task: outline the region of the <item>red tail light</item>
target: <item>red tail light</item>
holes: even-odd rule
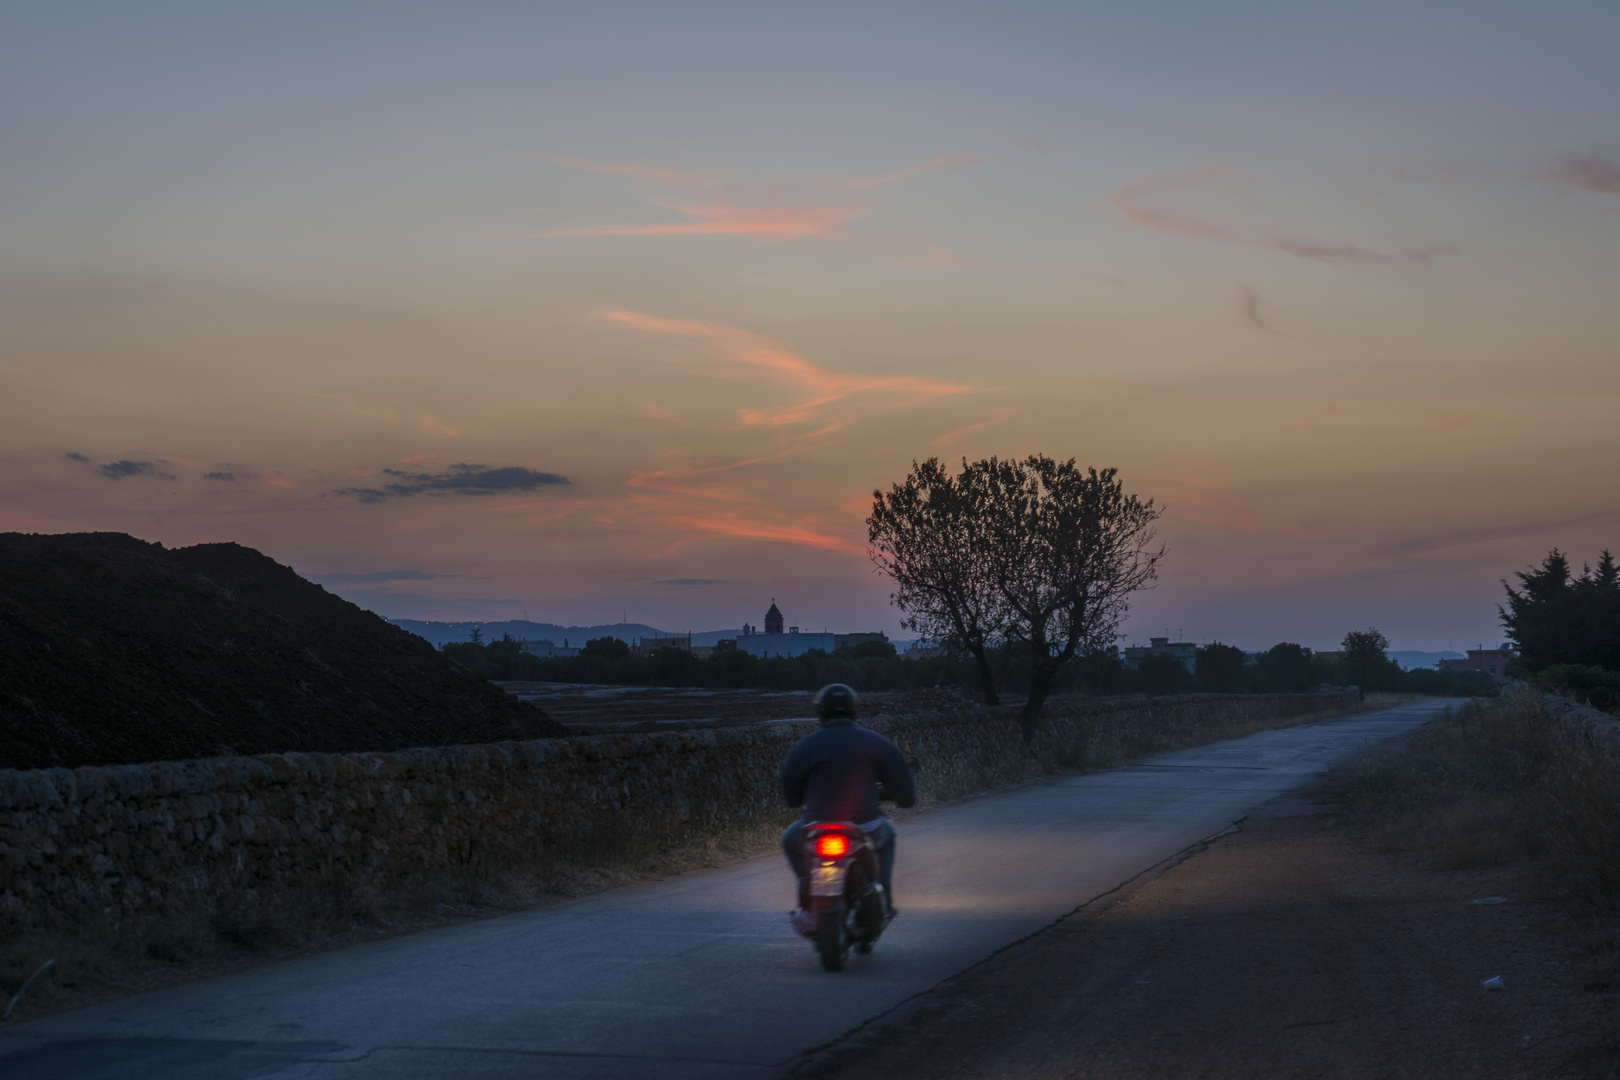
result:
[[[846,836],[839,834],[827,834],[819,837],[816,842],[816,851],[818,856],[825,858],[835,858],[844,856],[849,850],[849,842]]]

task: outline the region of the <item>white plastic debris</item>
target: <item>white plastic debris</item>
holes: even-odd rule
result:
[[[1501,976],[1494,976],[1483,981],[1483,987],[1487,990],[1502,990],[1505,988]]]

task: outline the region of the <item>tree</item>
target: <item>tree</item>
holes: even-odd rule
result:
[[[1246,656],[1242,649],[1212,641],[1210,645],[1200,647],[1196,650],[1195,675],[1199,688],[1208,692],[1225,693],[1237,693],[1243,691],[1246,678]]]
[[[1389,643],[1386,637],[1374,628],[1370,628],[1365,631],[1350,631],[1342,640],[1344,670],[1353,683],[1364,691],[1382,687],[1386,681],[1386,672],[1390,665],[1386,653]]]
[[[901,625],[956,653],[969,652],[975,659],[987,704],[1000,704],[987,653],[992,639],[1001,629],[1004,619],[984,555],[987,544],[978,472],[965,466],[960,477],[953,477],[935,457],[919,465],[914,462],[910,474],[887,494],[873,491],[874,505],[869,519],[869,553],[879,571],[892,579],[897,587],[890,599],[906,615]]]
[[[935,628],[939,637],[974,652],[989,702],[996,702],[987,651],[998,636],[1012,655],[1022,653],[1028,664],[1029,696],[1019,718],[1026,744],[1037,734],[1040,713],[1057,677],[1074,658],[1112,648],[1131,593],[1153,580],[1163,549],[1151,548],[1162,509],[1124,492],[1116,470],[1079,469],[1076,465],[1033,454],[1022,461],[990,459],[964,465],[954,478],[934,458],[919,466],[887,495],[874,491],[874,509],[868,520],[871,554],[879,569],[900,585],[893,601],[910,615],[907,626]]]
[[[1299,693],[1309,691],[1313,685],[1312,672],[1312,651],[1295,643],[1285,642],[1273,646],[1258,658],[1257,672],[1260,689],[1267,693]]]
[[[588,640],[580,651],[582,657],[594,657],[611,660],[628,658],[631,654],[629,645],[616,637],[606,636]]]
[[[1602,552],[1596,569],[1584,566],[1581,576],[1574,576],[1567,557],[1555,548],[1547,556],[1539,569],[1517,573],[1523,592],[1503,583],[1507,595],[1507,608],[1498,608],[1503,623],[1519,651],[1522,665],[1533,674],[1555,665],[1596,666],[1620,672],[1620,568],[1609,549]]]
[[[1160,653],[1145,656],[1139,662],[1136,674],[1143,690],[1151,694],[1166,695],[1188,692],[1195,687],[1195,678],[1181,661],[1172,655]]]

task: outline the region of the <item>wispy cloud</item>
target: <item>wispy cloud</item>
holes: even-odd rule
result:
[[[1321,263],[1393,264],[1426,262],[1447,250],[1436,246],[1397,253],[1383,252],[1349,244],[1321,242],[1294,236],[1269,226],[1246,228],[1221,224],[1163,205],[1163,197],[1184,192],[1206,190],[1229,183],[1233,171],[1223,165],[1206,165],[1186,172],[1150,174],[1130,181],[1105,199],[1128,224],[1156,232],[1268,249]]]
[[[769,239],[787,240],[836,235],[846,222],[865,213],[866,206],[859,202],[841,205],[812,201],[761,207],[741,205],[730,199],[717,197],[703,202],[651,201],[685,216],[690,220],[657,224],[585,226],[552,230],[537,234],[544,237],[642,237],[665,236],[743,235]]]
[[[956,444],[971,433],[1004,423],[1015,415],[1015,410],[1010,407],[1005,407],[988,417],[971,423],[940,435],[933,440],[934,447],[942,449]]]
[[[1558,158],[1542,174],[1542,179],[1573,189],[1620,196],[1620,166],[1615,161],[1595,155],[1568,155]]]
[[[1255,532],[1258,526],[1249,513],[1221,496],[1209,481],[1194,476],[1175,476],[1166,478],[1161,488],[1169,502],[1175,506],[1177,517],[1199,522],[1218,531]]]
[[[377,404],[342,395],[295,389],[283,389],[279,392],[301,397],[313,398],[339,402],[346,411],[352,414],[382,421],[386,423],[407,425],[429,434],[441,437],[452,438],[461,435],[461,429],[447,424],[440,417],[412,405],[397,403]]]
[[[91,460],[85,455],[77,452],[68,452],[64,455],[67,459],[83,463],[87,463]]]
[[[866,555],[865,545],[848,538],[833,535],[802,523],[775,523],[738,515],[721,513],[701,516],[679,516],[672,518],[674,522],[702,532],[741,539],[775,541],[847,554]]]
[[[364,503],[379,503],[391,498],[406,498],[421,495],[441,496],[448,495],[481,496],[533,490],[552,486],[567,485],[572,482],[558,474],[514,466],[493,468],[479,464],[461,463],[441,473],[413,473],[391,468],[382,469],[382,475],[395,479],[376,487],[356,487],[336,489],[331,494],[352,496]]]
[[[615,525],[666,537],[661,553],[669,556],[702,536],[789,544],[843,555],[864,555],[864,533],[842,512],[833,515],[787,510],[780,489],[762,490],[776,472],[771,465],[823,448],[829,435],[850,424],[928,403],[983,391],[987,388],[907,375],[872,375],[832,370],[763,335],[730,326],[615,309],[603,313],[611,322],[649,335],[691,344],[668,357],[672,362],[696,365],[715,378],[757,380],[788,394],[785,404],[740,407],[731,436],[752,449],[731,454],[715,451],[719,433],[710,426],[701,449],[686,462],[637,471],[626,482],[630,499],[610,512]]]
[[[1249,324],[1260,331],[1270,334],[1278,333],[1263,319],[1262,308],[1263,301],[1255,289],[1245,284],[1239,284],[1239,310]]]
[[[679,578],[656,580],[653,584],[665,586],[682,587],[699,587],[721,585],[729,583],[724,579],[698,578],[683,577]]]
[[[1435,395],[1419,385],[1413,392],[1394,393],[1341,388],[1337,394],[1339,401],[1320,403],[1313,416],[1292,420],[1289,425],[1292,430],[1305,431],[1316,427],[1331,419],[1342,419],[1380,411],[1401,417],[1426,434],[1449,434],[1487,423],[1489,418],[1471,413],[1456,412],[1445,407]]]
[[[175,480],[175,476],[162,470],[156,463],[148,461],[135,461],[123,459],[118,461],[99,465],[96,470],[98,474],[110,480],[119,480],[136,476],[149,476],[166,480]]]
[[[213,471],[204,474],[204,479],[229,482],[235,482],[237,478],[234,472],[218,471]]]
[[[898,182],[933,171],[968,167],[978,161],[975,154],[952,154],[901,170],[860,178],[818,178],[767,184],[763,193],[740,193],[718,179],[652,165],[603,163],[568,157],[535,155],[537,159],[588,172],[624,176],[638,183],[685,189],[683,194],[647,198],[649,203],[680,215],[680,221],[599,224],[552,229],[530,234],[539,237],[634,237],[739,236],[781,241],[845,235],[844,225],[868,212],[871,203],[853,193]]]
[[[1610,509],[1561,521],[1526,522],[1507,525],[1482,527],[1416,537],[1384,545],[1376,550],[1385,555],[1408,556],[1480,543],[1541,535],[1552,536],[1576,528],[1620,520],[1620,509]]]
[[[703,340],[712,346],[708,358],[721,364],[716,373],[729,378],[756,378],[774,382],[795,392],[796,400],[787,406],[773,409],[745,409],[739,414],[743,424],[779,427],[815,420],[825,408],[858,396],[883,399],[877,409],[884,411],[915,405],[932,399],[975,392],[979,387],[911,376],[873,376],[833,371],[814,363],[761,335],[729,326],[659,317],[620,309],[603,312],[608,319],[646,333]],[[851,418],[847,417],[810,433],[819,436],[837,429]]]

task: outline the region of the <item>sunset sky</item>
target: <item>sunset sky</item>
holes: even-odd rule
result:
[[[648,623],[678,632],[757,624],[772,597],[805,629],[900,631],[864,546],[871,491],[901,479],[914,459],[1044,454],[1119,469],[1127,488],[1166,506],[1161,580],[1137,600],[1126,630],[1264,648],[1283,639],[1333,649],[1347,629],[1378,626],[1399,650],[1496,643],[1499,582],[1558,546],[1590,562],[1620,529],[1620,3],[518,4],[47,4],[0,6],[0,531],[120,531],[173,546],[234,539],[389,617]]]

